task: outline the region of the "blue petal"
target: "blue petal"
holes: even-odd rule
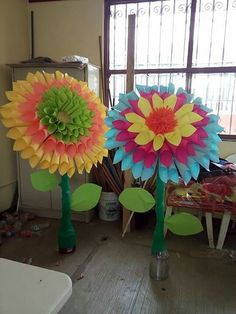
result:
[[[123,146],[125,143],[123,142],[116,142],[114,139],[110,138],[106,141],[105,146],[107,149],[111,149]]]
[[[194,103],[200,105],[202,105],[202,98],[198,97],[194,99],[193,102]]]
[[[185,183],[186,185],[191,179],[192,175],[189,168],[183,164],[176,161],[175,162],[175,163],[178,169],[181,176]]]
[[[177,170],[175,165],[173,164],[175,163],[172,163],[169,168],[169,175],[170,181],[171,179],[174,183],[178,183],[179,181],[179,174]]]
[[[141,175],[141,180],[144,181],[149,179],[153,175],[155,171],[155,167],[151,166],[153,167],[148,168],[144,167],[144,168]]]
[[[186,90],[185,90],[181,87],[179,88],[178,89],[176,93],[176,95],[183,94],[187,94]]]
[[[144,165],[142,160],[141,162],[135,163],[132,167],[132,172],[135,179],[136,179],[140,178],[143,170]]]
[[[140,94],[143,93],[150,93],[151,91],[151,87],[144,85],[136,85],[136,87],[138,91]]]
[[[200,171],[200,167],[199,163],[195,160],[193,158],[189,157],[188,160],[188,166],[192,175],[192,177],[196,180],[198,178]]]
[[[175,85],[174,84],[170,82],[168,86],[168,93],[173,94],[175,90]]]
[[[116,136],[116,135],[121,131],[113,128],[112,128],[110,129],[105,133],[105,137],[107,138],[111,138]]]
[[[108,116],[114,119],[115,120],[125,120],[125,118],[121,115],[119,111],[115,110],[111,110],[108,112]]]
[[[114,119],[107,117],[105,118],[105,122],[108,127],[112,127],[113,126],[112,121],[113,123]]]
[[[131,168],[133,163],[132,154],[128,154],[130,155],[126,155],[122,161],[121,168],[122,172],[123,171],[127,170]]]
[[[119,162],[124,158],[125,154],[124,150],[122,149],[124,148],[119,148],[115,153],[113,161],[113,164],[115,164]]]
[[[166,182],[170,179],[169,178],[168,168],[164,167],[163,168],[160,164],[159,166],[159,175],[161,180],[165,183],[168,183]]]
[[[167,91],[167,87],[162,85],[160,87],[160,92],[162,93],[166,93]]]

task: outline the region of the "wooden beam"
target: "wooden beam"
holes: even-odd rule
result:
[[[136,17],[134,14],[128,16],[128,36],[127,57],[127,67],[126,88],[126,93],[131,92],[134,88],[134,60],[135,38],[135,23]],[[131,213],[128,209],[124,208],[123,209],[123,219],[122,230],[124,231],[125,227],[127,232],[130,232],[130,224],[128,224],[128,222],[130,218]],[[133,181],[133,177],[131,171],[131,170],[124,172],[124,188],[130,187],[132,185]]]

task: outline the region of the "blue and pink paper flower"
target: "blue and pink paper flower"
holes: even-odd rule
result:
[[[114,158],[114,163],[121,162],[122,170],[126,170],[131,169],[134,177],[146,180],[154,174],[158,164],[158,169],[161,180],[165,182],[171,180],[177,183],[181,176],[186,184],[192,178],[197,179],[200,169],[200,165],[208,170],[210,161],[218,162],[218,144],[221,140],[217,134],[224,129],[218,125],[219,117],[210,113],[211,109],[203,105],[200,98],[193,99],[193,96],[187,93],[184,89],[180,88],[174,94],[174,85],[170,83],[168,87],[160,86],[137,86],[139,95],[134,92],[126,94],[120,94],[119,103],[109,111],[106,120],[106,124],[110,129],[106,134],[107,139],[106,146],[109,149],[117,148]]]

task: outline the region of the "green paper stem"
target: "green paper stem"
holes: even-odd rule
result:
[[[71,252],[75,249],[76,243],[76,236],[74,228],[71,221],[71,195],[69,178],[66,174],[61,177],[61,181],[60,185],[62,190],[62,215],[60,223],[59,231],[58,235],[59,251]]]
[[[156,204],[155,208],[156,218],[156,224],[153,236],[152,251],[152,255],[156,257],[157,253],[162,252],[166,250],[166,245],[164,235],[164,222],[165,202],[165,183],[160,179],[159,174],[157,174],[156,183]]]

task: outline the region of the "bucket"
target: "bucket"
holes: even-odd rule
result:
[[[120,205],[118,200],[118,196],[113,192],[102,192],[98,206],[99,210],[99,217],[101,220],[108,221],[114,221],[119,219],[120,215]]]

